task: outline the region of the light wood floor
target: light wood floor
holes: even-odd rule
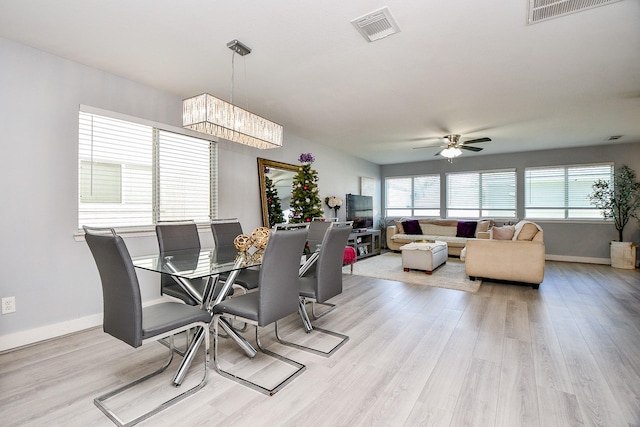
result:
[[[340,307],[316,324],[348,334],[351,340],[330,359],[273,344],[272,327],[263,336],[264,344],[307,365],[307,371],[271,398],[220,377],[212,368],[206,387],[195,395],[139,425],[150,426],[197,426],[208,425],[249,426],[418,426],[640,426],[640,272],[595,265],[547,262],[545,281],[536,292],[529,287],[485,281],[477,294],[411,285],[356,276],[344,276],[345,292],[335,300]],[[138,375],[164,359],[165,348],[154,342],[135,350],[105,334],[98,328],[0,355],[0,426],[108,426],[112,423],[93,405],[92,398]],[[251,362],[226,340],[222,340],[225,360],[235,368],[251,371]],[[188,379],[195,381],[202,371],[201,358],[195,361]],[[138,389],[141,399],[155,393],[145,385]],[[270,373],[280,366],[264,365],[258,370]],[[289,326],[299,324],[293,317]]]

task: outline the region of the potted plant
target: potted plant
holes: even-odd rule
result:
[[[623,165],[614,173],[613,182],[599,179],[592,184],[593,193],[589,195],[590,202],[602,212],[604,219],[613,218],[615,227],[618,232],[619,240],[611,242],[611,262],[612,267],[634,269],[636,260],[636,245],[632,242],[623,242],[623,230],[631,218],[640,219],[638,209],[640,209],[640,183],[636,179],[636,174],[629,166]]]

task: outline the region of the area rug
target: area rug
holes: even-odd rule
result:
[[[473,281],[465,274],[464,262],[454,258],[449,258],[445,264],[434,270],[432,274],[428,275],[423,271],[411,270],[408,272],[403,271],[401,253],[388,252],[381,255],[368,258],[356,262],[353,266],[353,274],[357,275],[384,279],[419,285],[431,286],[465,291],[474,293],[477,292],[481,284],[481,279]],[[350,274],[350,266],[343,267],[343,273]]]

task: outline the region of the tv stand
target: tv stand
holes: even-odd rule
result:
[[[355,249],[357,258],[358,260],[364,258],[381,254],[381,231],[372,229],[362,232],[352,232],[349,237],[347,244]]]

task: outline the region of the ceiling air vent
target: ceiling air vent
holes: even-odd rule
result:
[[[352,20],[351,22],[366,40],[369,42],[375,41],[401,31],[387,7],[386,7]]]
[[[622,0],[529,0],[528,23],[533,24],[546,20],[601,6],[617,2]]]

